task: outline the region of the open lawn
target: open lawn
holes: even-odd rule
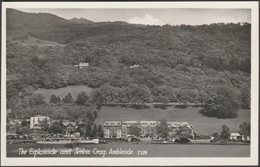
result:
[[[225,124],[229,127],[231,132],[237,132],[239,129],[239,125],[244,121],[250,122],[250,110],[240,109],[238,112],[238,117],[234,119],[220,119],[209,117],[204,116],[199,113],[200,108],[191,107],[184,109],[172,107],[165,109],[154,108],[138,110],[132,108],[116,107],[107,107],[102,107],[102,108],[98,114],[98,118],[96,119],[96,123],[103,124],[103,121],[110,120],[138,120],[136,121],[145,120],[154,120],[165,119],[169,121],[184,121],[188,122],[193,125],[195,132],[201,134],[207,134],[211,135],[214,131],[220,133],[222,125]]]
[[[57,89],[46,89],[40,88],[33,93],[37,94],[41,94],[45,97],[45,101],[48,102],[49,102],[49,100],[52,94],[53,94],[60,97],[61,99],[65,97],[68,93],[72,93],[71,94],[74,100],[76,100],[76,98],[79,92],[84,91],[89,95],[92,90],[93,89],[83,85],[78,85],[76,86],[69,86]]]

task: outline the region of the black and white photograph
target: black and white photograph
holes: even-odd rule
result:
[[[254,165],[258,164],[258,54],[258,2],[221,2],[217,3],[203,2],[178,3],[170,2],[131,3],[115,2],[100,3],[60,2],[53,4],[46,2],[37,3],[29,2],[4,2],[2,10],[2,20],[1,131],[1,158],[6,165],[29,164],[40,162],[47,165],[124,165],[149,165],[153,163],[159,165],[192,165],[196,164],[217,165]]]

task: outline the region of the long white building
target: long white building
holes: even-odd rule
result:
[[[149,137],[154,139],[158,138],[156,131],[156,127],[159,123],[159,121],[105,121],[103,125],[104,131],[104,137],[107,138],[126,138],[129,134],[129,128],[133,125],[134,125],[138,126],[141,130],[141,136],[144,137]],[[170,136],[174,136],[176,132],[179,128],[184,127],[184,126],[190,129],[191,129],[191,136],[193,136],[193,126],[186,122],[180,122],[168,121],[167,124],[168,126],[171,130],[169,134]]]

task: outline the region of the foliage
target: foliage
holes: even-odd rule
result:
[[[97,137],[97,131],[98,133],[97,129],[98,131],[97,126],[95,123],[92,131],[92,135],[93,137]]]
[[[243,123],[239,125],[239,130],[240,128],[239,132],[240,134],[246,136],[250,136],[250,132],[251,128],[250,123],[246,122],[243,122]]]
[[[250,103],[251,105],[250,98],[251,98],[250,95],[250,87],[245,84],[246,85],[243,85],[241,92],[241,107],[246,109],[250,109]]]
[[[98,115],[97,110],[96,109],[93,113],[95,117],[96,119]]]
[[[84,128],[84,132],[83,132],[86,137],[91,137],[92,135],[92,128],[90,124],[87,124]]]
[[[21,135],[27,135],[31,133],[31,131],[29,127],[27,126],[16,126],[16,134]]]
[[[129,134],[133,135],[137,137],[139,137],[141,134],[141,129],[138,125],[134,125],[134,124],[130,126],[129,129]]]
[[[96,89],[91,96],[100,109],[101,104],[118,103],[136,103],[140,104],[150,102],[194,102],[206,103],[207,107],[203,114],[210,116],[229,118],[235,117],[237,111],[230,105],[239,106],[227,93],[219,93],[214,89],[220,85],[224,85],[234,93],[234,97],[239,97],[238,102],[244,108],[250,108],[251,39],[251,24],[247,23],[216,23],[208,25],[193,26],[189,25],[142,26],[123,23],[111,22],[84,24],[76,24],[68,20],[53,15],[43,14],[32,14],[10,9],[7,13],[7,30],[8,34],[6,62],[7,68],[7,103],[16,98],[23,89],[30,87],[34,89],[41,88],[59,88],[71,85],[85,85]],[[43,46],[38,42],[33,45],[25,42],[31,38],[52,44]],[[89,67],[85,69],[76,68],[73,66],[82,62],[89,62]],[[89,99],[84,96],[76,104],[83,105]],[[29,107],[21,107],[16,113],[28,112]],[[31,100],[30,105],[42,105],[35,100]],[[133,65],[139,65],[138,69],[129,67]],[[227,100],[226,105],[220,106]],[[62,48],[60,43],[66,44]],[[63,101],[72,101],[69,98]],[[211,102],[207,100],[211,98]]]
[[[24,119],[21,123],[22,126],[29,126],[30,124],[31,123],[25,120]]]
[[[163,120],[160,120],[158,125],[156,127],[156,132],[158,136],[164,139],[168,139],[167,138],[169,135],[170,129],[167,124],[166,120],[162,119]]]
[[[201,113],[207,116],[221,118],[235,118],[237,115],[237,111],[239,108],[239,103],[237,98],[237,94],[235,90],[227,87],[228,86],[222,86],[218,88],[217,87],[216,93],[207,101],[203,110],[201,110]]]
[[[228,127],[225,125],[223,125],[222,128],[221,134],[219,136],[221,139],[226,140],[228,139],[230,135],[230,131]]]
[[[180,139],[185,139],[183,138],[188,139],[193,137],[192,130],[192,129],[185,125],[184,126],[178,127],[176,133],[176,137]]]
[[[60,97],[53,94],[52,96],[51,94],[51,97],[49,101],[51,103],[56,104],[60,102]]]
[[[216,132],[215,132],[211,135],[215,138],[213,139],[218,139],[219,138],[219,134]]]
[[[82,91],[77,95],[76,101],[75,102],[80,105],[84,105],[88,99],[89,98],[86,92]]]
[[[98,135],[99,137],[103,137],[104,134],[103,129],[101,125],[99,125],[98,128]]]
[[[35,94],[31,96],[30,99],[30,104],[31,106],[44,104],[45,103],[44,98],[44,96],[40,94]]]
[[[72,103],[73,101],[72,95],[69,93],[61,100],[65,103]]]
[[[175,96],[174,91],[172,87],[166,86],[155,86],[152,90],[152,94],[154,98],[154,101],[164,103],[173,102],[177,101],[176,94]]]
[[[65,130],[59,123],[54,123],[50,126],[49,131],[49,133],[58,134],[62,134],[66,131]]]

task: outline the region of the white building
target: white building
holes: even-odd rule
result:
[[[133,64],[135,65],[131,65],[130,68],[138,68],[142,66],[139,65]]]
[[[81,69],[85,68],[89,66],[89,63],[80,63],[77,65],[73,65],[76,67],[80,68]]]
[[[235,140],[236,141],[243,138],[242,137],[239,133],[230,133],[230,140]]]
[[[47,116],[36,115],[35,117],[31,117],[30,120],[30,129],[41,129],[45,122],[48,124],[50,124],[50,118]]]
[[[120,121],[105,121],[104,124],[104,137],[107,138],[121,138],[122,136],[122,130],[121,125],[122,127],[122,122]]]
[[[104,137],[107,138],[127,138],[130,134],[130,129],[133,125],[138,127],[141,129],[141,133],[140,136],[144,137],[157,138],[156,127],[159,123],[159,121],[105,121],[103,125],[104,125]],[[167,122],[167,123],[170,129],[171,127],[170,135],[173,136],[178,128],[185,127],[189,128],[191,130],[191,134],[193,137],[193,130],[191,125],[186,122]]]

